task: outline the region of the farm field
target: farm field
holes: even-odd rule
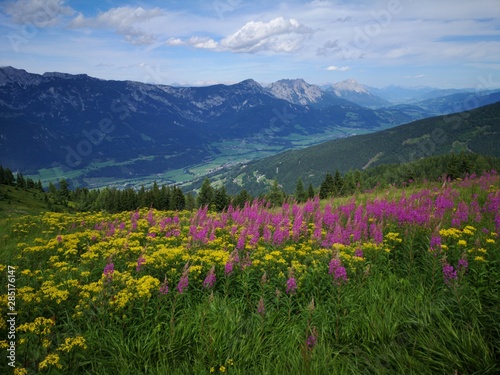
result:
[[[0,230],[0,294],[1,302],[0,320],[1,374],[12,374],[426,374],[495,374],[500,372],[500,179],[495,172],[459,180],[391,188],[322,201],[317,198],[300,205],[290,202],[274,208],[259,200],[219,213],[206,210],[174,212],[148,209],[112,214],[102,212],[52,213],[5,219]],[[14,340],[15,358],[8,359]],[[15,324],[14,339],[7,339]]]

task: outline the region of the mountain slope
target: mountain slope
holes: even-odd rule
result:
[[[243,151],[230,153],[230,162],[252,159],[261,154],[261,149],[269,150],[267,155],[295,147],[310,145],[325,139],[381,129],[411,121],[414,117],[397,110],[369,110],[350,102],[338,99],[323,108],[297,104],[278,98],[253,80],[248,80],[232,85],[218,85],[203,87],[176,87],[125,81],[108,81],[81,75],[58,73],[33,74],[8,66],[0,69],[0,159],[3,164],[46,181],[56,178],[72,176],[73,184],[98,186],[116,180],[138,179],[174,170],[181,170],[205,164],[221,165],[229,161],[219,156],[236,143],[249,146],[242,147]],[[185,173],[179,178],[186,179]],[[249,153],[248,148],[256,150]]]
[[[347,100],[342,99],[328,91],[323,90],[318,86],[309,84],[302,79],[284,79],[273,83],[266,87],[269,92],[276,97],[287,101],[291,103],[303,105],[311,105],[320,108],[322,108],[334,105],[343,105],[350,104]]]
[[[361,106],[372,108],[377,108],[390,106],[390,102],[387,101],[373,94],[370,90],[353,79],[350,79],[337,83],[327,88],[327,92],[329,92],[340,98],[353,102]]]
[[[256,194],[267,189],[266,181],[277,179],[287,192],[292,192],[299,177],[301,177],[306,185],[310,182],[315,186],[319,185],[327,172],[331,173],[338,169],[342,174],[351,169],[362,169],[382,164],[410,162],[427,156],[444,154],[454,151],[465,151],[500,157],[500,102],[483,107],[447,116],[441,116],[417,121],[378,132],[329,141],[300,150],[289,151],[235,168],[227,173],[216,177],[224,180],[230,185],[237,181],[243,181],[242,187]]]

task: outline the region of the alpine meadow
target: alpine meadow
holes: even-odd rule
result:
[[[3,0],[0,9],[0,375],[500,375],[500,26],[498,0],[352,0],[283,0],[137,1]]]

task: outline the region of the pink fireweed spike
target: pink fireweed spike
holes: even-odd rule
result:
[[[212,266],[204,281],[203,282],[203,286],[206,290],[207,289],[213,288],[216,282],[215,266]]]

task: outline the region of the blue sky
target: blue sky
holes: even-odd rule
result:
[[[0,66],[12,66],[36,73],[55,71],[71,73],[83,73],[103,79],[126,80],[165,84],[202,85],[218,83],[236,83],[251,77],[264,85],[281,79],[302,78],[313,84],[333,83],[352,78],[366,85],[380,87],[392,84],[406,86],[429,86],[447,88],[500,88],[500,4],[498,0],[364,0],[356,1],[334,0],[249,1],[241,0],[104,1],[74,0],[22,0],[0,2]]]

